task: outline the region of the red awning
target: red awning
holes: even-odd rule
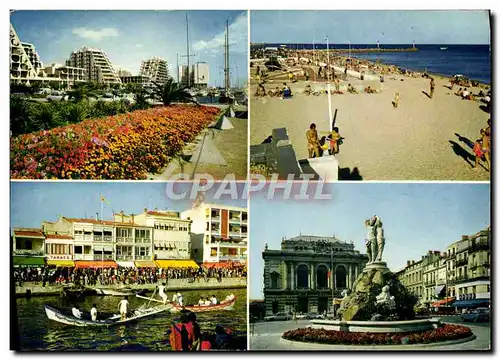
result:
[[[437,307],[445,305],[455,300],[455,298],[453,297],[449,297],[432,303],[433,308],[434,307]]]
[[[108,260],[104,261],[100,261],[98,260],[96,261],[75,261],[75,268],[118,268],[118,264],[116,262]]]
[[[242,267],[244,266],[244,264],[239,262],[229,261],[227,262],[223,262],[207,263],[203,263],[203,267],[206,268],[223,268],[228,269]]]

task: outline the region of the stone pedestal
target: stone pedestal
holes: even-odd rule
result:
[[[374,315],[380,314],[384,317],[388,317],[392,316],[391,320],[413,320],[415,315],[413,307],[416,302],[416,297],[410,293],[399,281],[396,276],[387,267],[386,262],[372,262],[367,264],[352,286],[352,291],[342,302],[338,312],[343,321],[370,321]],[[382,288],[388,284],[390,296],[394,296],[396,307],[391,314],[385,314],[384,309],[380,309],[376,302],[376,297],[382,292]]]

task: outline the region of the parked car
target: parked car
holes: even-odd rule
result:
[[[69,96],[62,92],[53,92],[45,98],[49,101],[67,101],[69,98]]]
[[[264,317],[264,320],[267,321],[285,321],[290,320],[292,319],[292,315],[288,313],[281,312],[268,316]]]
[[[490,319],[490,312],[488,308],[477,308],[465,313],[461,314],[461,320],[465,322],[469,321],[476,322],[483,322],[481,321],[488,322]]]
[[[321,314],[315,313],[304,313],[306,314],[301,314],[297,315],[297,319],[309,319],[307,320],[316,319],[325,319],[325,316]]]

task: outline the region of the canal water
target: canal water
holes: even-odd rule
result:
[[[44,310],[44,304],[53,305],[64,308],[70,308],[75,304],[57,296],[48,297],[34,297],[30,299],[20,298],[16,299],[17,313],[17,333],[19,350],[24,351],[166,351],[170,350],[167,332],[173,323],[179,321],[179,314],[161,313],[154,317],[123,325],[106,328],[102,327],[78,327],[61,324],[48,319]],[[241,350],[246,349],[247,321],[246,289],[229,289],[225,290],[209,290],[183,291],[184,304],[192,304],[197,303],[200,297],[209,297],[214,294],[219,299],[223,299],[232,292],[237,298],[234,309],[230,311],[209,312],[196,314],[198,322],[202,331],[213,333],[216,325],[222,325],[225,329],[230,328]],[[80,309],[89,312],[94,302],[99,310],[106,313],[116,313],[118,309],[118,304],[121,298],[112,296],[88,296],[78,302]],[[132,310],[139,307],[148,301],[130,296],[129,301]],[[170,298],[172,293],[167,293]]]

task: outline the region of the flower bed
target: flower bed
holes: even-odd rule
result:
[[[100,119],[86,120],[80,123],[24,135],[11,139],[11,178],[18,179],[145,179],[148,172],[159,172],[183,147],[185,143],[194,139],[197,134],[215,119],[220,110],[214,107],[183,105],[147,109]]]
[[[351,345],[390,345],[413,344],[422,344],[439,342],[466,338],[472,336],[472,331],[467,327],[459,325],[445,324],[439,328],[416,333],[361,333],[309,328],[302,328],[288,331],[283,334],[284,339],[293,341],[308,342],[324,344]]]

